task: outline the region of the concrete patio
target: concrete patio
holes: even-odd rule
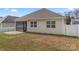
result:
[[[11,35],[20,34],[24,32],[16,31],[10,31],[8,32],[2,32],[9,35]]]

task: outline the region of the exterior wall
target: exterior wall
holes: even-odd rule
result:
[[[0,32],[12,31],[16,31],[16,24],[14,23],[1,23],[0,26]]]
[[[32,32],[44,33],[53,34],[60,34],[60,35],[64,34],[64,27],[63,29],[64,25],[64,21],[63,23],[64,20],[63,19],[59,19],[57,20],[53,20],[56,21],[56,28],[48,28],[46,27],[47,23],[46,25],[47,20],[43,20],[37,21],[37,27],[35,28],[30,27],[30,21],[27,21],[27,31]],[[53,21],[52,19],[51,21]]]

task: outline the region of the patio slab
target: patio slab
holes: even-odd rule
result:
[[[3,32],[3,33],[11,35],[20,34],[24,32],[16,31],[11,31],[9,32]]]

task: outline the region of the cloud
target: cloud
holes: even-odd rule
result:
[[[15,9],[12,9],[9,11],[13,12],[17,12],[19,10]]]
[[[70,10],[74,10],[74,8],[67,8]]]
[[[17,9],[5,8],[4,10],[12,12],[17,12],[18,10]]]

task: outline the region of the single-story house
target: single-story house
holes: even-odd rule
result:
[[[39,10],[24,16],[16,19],[16,30],[18,31],[22,31],[33,32],[42,33],[55,34],[62,34],[60,35],[64,34],[64,25],[65,25],[64,21],[64,17],[61,15],[57,13],[44,8],[43,8]]]
[[[0,17],[0,32],[9,31],[17,30],[16,29],[16,24],[15,19],[19,17],[13,16],[7,16],[5,17]]]

